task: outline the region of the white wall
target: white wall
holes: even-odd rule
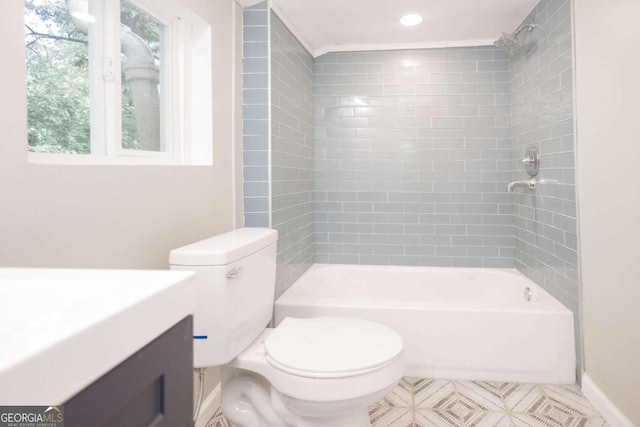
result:
[[[236,189],[241,187],[241,176],[234,171],[239,144],[234,145],[236,135],[239,103],[235,71],[240,70],[241,64],[236,64],[234,41],[237,4],[231,0],[183,0],[212,25],[213,79],[213,126],[214,166],[65,166],[28,164],[26,145],[26,90],[23,30],[23,1],[1,1],[0,8],[3,24],[0,28],[2,64],[0,68],[0,260],[0,266],[140,268],[167,268],[169,249],[232,229],[235,218],[242,217],[234,210],[237,205]]]
[[[638,105],[640,89],[640,4],[637,0],[574,0],[577,116],[577,164],[581,250],[585,372],[618,408],[635,424],[640,425],[640,292],[640,159],[640,109]]]

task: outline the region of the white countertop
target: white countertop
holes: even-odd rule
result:
[[[193,313],[195,306],[195,290],[191,278],[193,273],[186,271],[89,270],[0,268],[0,405],[55,405],[63,403],[116,366],[184,318]]]

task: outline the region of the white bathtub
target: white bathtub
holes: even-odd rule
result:
[[[345,316],[369,319],[391,327],[403,337],[408,367],[406,375],[435,378],[499,381],[552,383],[575,383],[575,357],[572,313],[541,288],[516,270],[504,269],[333,265],[315,264],[276,301],[275,318],[277,324],[285,317]],[[530,289],[530,301],[525,297]]]

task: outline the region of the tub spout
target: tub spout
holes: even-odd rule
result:
[[[531,178],[533,179],[514,181],[512,181],[508,183],[506,188],[508,192],[512,192],[515,186],[516,187],[524,187],[533,190],[537,187],[536,186],[537,182],[535,178]]]

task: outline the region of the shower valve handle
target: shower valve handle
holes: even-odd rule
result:
[[[537,150],[535,147],[531,147],[526,150],[524,159],[520,160],[519,164],[520,163],[524,165],[527,173],[532,177],[537,175],[539,167],[540,158]]]
[[[523,164],[527,166],[535,165],[537,162],[537,161],[533,156],[529,156],[519,161]]]

